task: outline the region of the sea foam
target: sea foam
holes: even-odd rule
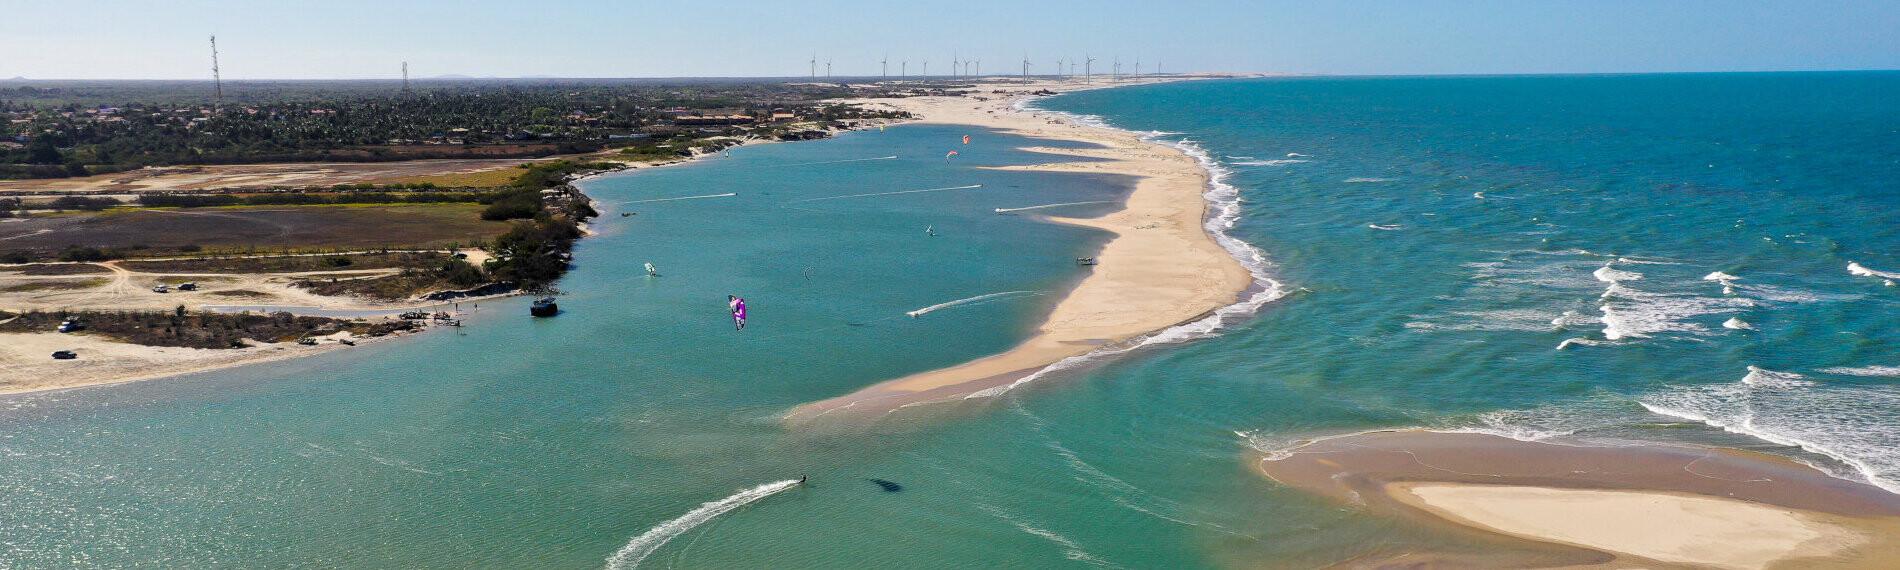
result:
[[[1853,471],[1835,475],[1861,480],[1900,494],[1900,430],[1892,422],[1893,410],[1900,409],[1900,385],[1830,386],[1817,383],[1802,375],[1750,366],[1743,378],[1735,383],[1667,388],[1639,398],[1638,402],[1651,413],[1698,422],[1718,429],[1800,449],[1833,459]]]
[[[1170,146],[1195,159],[1208,174],[1208,182],[1202,196],[1209,206],[1203,226],[1210,236],[1248,271],[1253,280],[1249,295],[1235,303],[1218,308],[1203,318],[1164,329],[1127,342],[1100,348],[1081,355],[1064,358],[1012,382],[971,393],[965,399],[996,397],[1054,372],[1079,367],[1105,357],[1121,354],[1143,347],[1184,342],[1218,335],[1220,330],[1255,313],[1263,306],[1286,295],[1286,287],[1267,273],[1271,264],[1264,251],[1228,233],[1238,222],[1242,213],[1239,189],[1226,181],[1233,173],[1196,142],[1186,139],[1170,141],[1144,136],[1143,141]],[[1017,103],[1017,109],[1049,112],[1080,124],[1099,128],[1120,130],[1098,116],[1049,111],[1029,106],[1026,99]]]

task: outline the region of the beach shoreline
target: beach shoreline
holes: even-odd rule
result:
[[[1096,256],[1097,265],[1062,298],[1033,334],[1010,350],[956,365],[880,382],[847,394],[798,406],[784,416],[788,423],[802,424],[823,418],[874,418],[901,408],[1001,394],[1048,371],[1084,364],[1089,355],[1124,352],[1159,332],[1206,319],[1221,309],[1242,302],[1248,292],[1259,288],[1255,275],[1219,243],[1208,224],[1213,206],[1207,198],[1216,174],[1182,148],[1147,140],[1130,131],[1084,123],[1068,116],[1022,108],[1024,99],[1063,92],[1198,78],[1186,77],[1114,84],[1084,84],[1077,81],[983,82],[966,95],[854,100],[850,103],[885,106],[913,114],[913,123],[974,126],[1020,136],[1088,143],[1094,148],[1070,149],[1031,147],[1022,150],[1090,160],[1006,167],[1000,169],[1119,175],[1137,180],[1121,210],[1096,218],[1042,217],[1049,222],[1097,229],[1113,235]]]
[[[1626,567],[1632,564],[1748,569],[1795,565],[1807,567],[1889,567],[1900,560],[1900,497],[1868,484],[1839,479],[1807,465],[1781,457],[1724,448],[1632,442],[1625,446],[1573,445],[1523,441],[1483,434],[1407,430],[1367,432],[1313,440],[1284,450],[1247,452],[1251,471],[1276,483],[1385,516],[1409,520],[1452,536],[1477,536],[1476,541],[1506,541],[1490,550],[1510,550],[1515,545],[1540,566]],[[1439,553],[1407,552],[1410,561],[1433,560],[1453,565],[1478,562],[1450,551]]]

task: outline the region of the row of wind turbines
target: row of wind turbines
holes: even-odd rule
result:
[[[1086,54],[1083,58],[1056,59],[1054,65],[1055,74],[1041,74],[1066,79],[1077,77],[1077,66],[1081,67],[1081,76],[1086,83],[1092,83],[1094,77],[1092,65],[1099,60]],[[965,78],[982,77],[980,59],[964,60],[953,53],[951,78]],[[1118,56],[1112,60],[1110,80],[1118,82],[1129,76],[1123,74],[1123,65]],[[1021,61],[1021,76],[1024,82],[1028,81],[1033,63],[1026,55]],[[811,79],[819,79],[819,60],[814,53],[809,62]],[[889,80],[889,61],[887,55],[879,60],[881,79]],[[823,61],[823,78],[827,80],[832,78],[833,61],[828,58]],[[911,77],[908,72],[908,60],[900,60],[900,80],[907,80]],[[921,60],[920,79],[929,79],[929,60]],[[1138,55],[1135,59],[1133,77],[1143,77],[1141,60]],[[1153,65],[1153,75],[1162,75],[1160,61],[1156,60]]]

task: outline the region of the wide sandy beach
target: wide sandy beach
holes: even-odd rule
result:
[[[1075,149],[1031,148],[1027,150],[1096,159],[1019,167],[1024,170],[1124,175],[1138,180],[1121,211],[1097,218],[1047,218],[1055,222],[1095,228],[1115,234],[1097,256],[1098,264],[1056,307],[1030,338],[1008,351],[959,365],[886,381],[849,394],[796,407],[786,418],[796,424],[819,418],[870,418],[904,406],[936,401],[949,401],[1014,382],[1063,359],[1136,340],[1144,335],[1195,319],[1236,301],[1253,283],[1250,273],[1206,232],[1208,174],[1194,159],[1173,148],[1141,140],[1131,132],[1076,124],[1053,114],[1018,110],[1013,105],[1036,90],[1069,91],[1104,86],[1100,80],[1090,87],[1078,81],[1029,83],[985,83],[968,95],[861,100],[854,103],[886,106],[913,113],[922,123],[971,125],[1029,137],[1089,142],[1099,148]]]
[[[1511,564],[1527,566],[1759,568],[1891,568],[1900,565],[1900,497],[1870,485],[1834,478],[1814,468],[1779,457],[1727,449],[1649,444],[1575,446],[1525,442],[1484,434],[1398,431],[1367,433],[1320,440],[1280,452],[1250,457],[1257,472],[1283,484],[1380,515],[1416,521],[1451,535],[1476,532],[1488,537],[1519,539],[1521,546],[1491,544],[1483,554],[1409,551],[1399,560],[1363,561],[1371,565],[1398,563],[1451,566]]]

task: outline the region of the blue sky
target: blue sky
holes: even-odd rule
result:
[[[410,60],[413,75],[612,77],[805,75],[811,54],[833,61],[834,75],[876,75],[880,56],[889,53],[892,75],[906,58],[915,73],[928,58],[932,74],[946,73],[953,55],[982,61],[985,73],[1014,72],[1026,53],[1040,72],[1055,68],[1055,60],[1093,54],[1100,66],[1118,56],[1131,67],[1138,54],[1147,70],[1158,57],[1165,70],[1352,74],[1539,73],[1857,69],[1900,69],[1900,1],[1640,1],[1602,0],[1170,2],[825,1],[821,2],[477,1],[332,0],[320,2],[2,0],[0,4],[0,78],[200,78],[208,76],[207,34],[218,34],[226,79],[398,77],[400,61]]]

